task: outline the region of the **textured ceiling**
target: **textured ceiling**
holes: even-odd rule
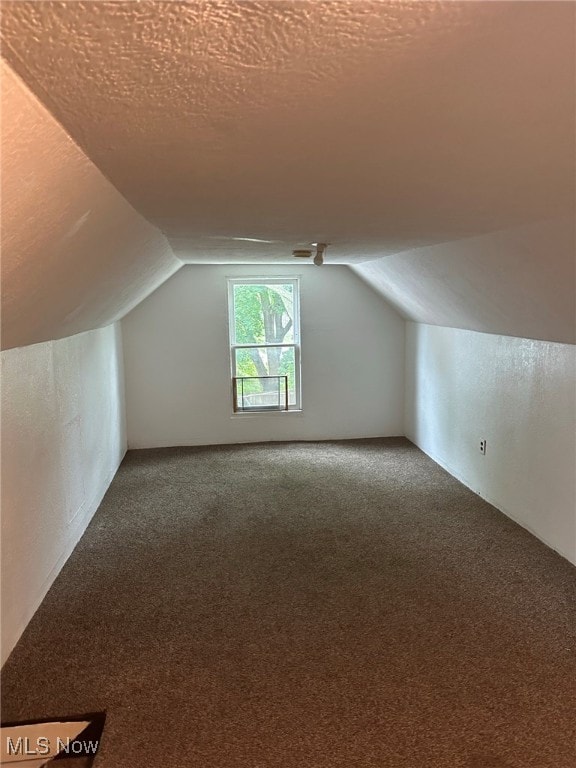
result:
[[[139,302],[181,266],[163,235],[132,208],[113,186],[70,139],[61,127],[10,69],[2,62],[2,128],[1,143],[2,165],[2,349],[21,346],[67,336],[111,323]]]
[[[572,210],[574,189],[574,3],[557,2],[372,2],[368,0],[197,2],[2,2],[3,54],[106,176],[144,216],[164,230],[176,252],[184,261],[288,261],[291,248],[316,240],[331,242],[327,260],[351,263],[558,216]],[[256,243],[228,238],[255,238],[274,242]]]

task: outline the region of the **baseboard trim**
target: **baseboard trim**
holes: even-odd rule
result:
[[[25,630],[43,601],[52,585],[83,535],[100,505],[126,453],[125,447],[115,468],[108,475],[97,495],[85,509],[83,515],[76,515],[70,522],[67,536],[61,553],[45,579],[34,600],[23,614],[8,638],[4,637],[2,645],[2,666],[5,664]]]
[[[478,496],[486,501],[500,512],[524,529],[548,547],[572,564],[576,566],[576,562],[570,554],[561,550],[536,531],[498,501],[471,485],[467,479],[451,466],[449,462],[440,457],[430,453],[411,436],[407,434],[407,439],[409,440],[424,453],[453,477]]]

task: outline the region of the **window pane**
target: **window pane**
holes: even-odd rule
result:
[[[288,375],[289,405],[296,405],[295,368],[295,352],[294,347],[259,348],[253,347],[251,348],[235,349],[236,363],[236,377],[259,377],[283,375]],[[277,402],[278,380],[274,379],[257,378],[244,381],[244,394],[254,394],[254,405],[267,405],[267,399],[271,402]]]
[[[235,344],[294,343],[294,287],[292,283],[282,284],[234,284],[234,304]]]
[[[280,375],[276,377],[260,378],[236,378],[236,411],[257,410],[286,410],[286,378]]]

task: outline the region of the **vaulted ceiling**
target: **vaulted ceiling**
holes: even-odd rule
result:
[[[70,294],[41,336],[60,335],[116,317],[175,269],[181,262],[292,262],[291,250],[314,241],[330,242],[327,262],[350,264],[408,316],[422,321],[562,341],[574,341],[574,127],[575,121],[574,26],[576,5],[562,2],[380,2],[369,0],[195,0],[191,2],[19,2],[2,3],[3,55],[25,83],[7,76],[9,191],[17,199],[7,213],[9,298],[19,310],[8,312],[12,326],[19,329],[28,313],[26,280],[33,272],[40,287],[31,297],[48,314],[59,292],[48,290],[51,270],[69,272],[85,261],[94,269],[82,303],[72,299],[86,275],[70,281]],[[42,131],[51,136],[61,130],[66,153],[51,151]],[[8,335],[9,345],[41,339],[30,329]],[[110,238],[97,256],[100,225]],[[545,311],[529,292],[543,288]],[[559,291],[561,299],[551,308],[547,301]],[[548,251],[543,241],[554,231]]]
[[[7,67],[2,67],[2,348],[21,346],[66,336],[108,324],[121,317],[181,266],[162,233],[137,213],[113,186],[70,139],[54,119]]]

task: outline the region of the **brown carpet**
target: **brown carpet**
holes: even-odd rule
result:
[[[461,485],[403,438],[325,443],[270,444],[129,452],[96,517],[3,670],[3,720],[14,720],[107,709],[108,717],[98,767],[151,766],[217,768],[572,768],[576,767],[575,568]]]

